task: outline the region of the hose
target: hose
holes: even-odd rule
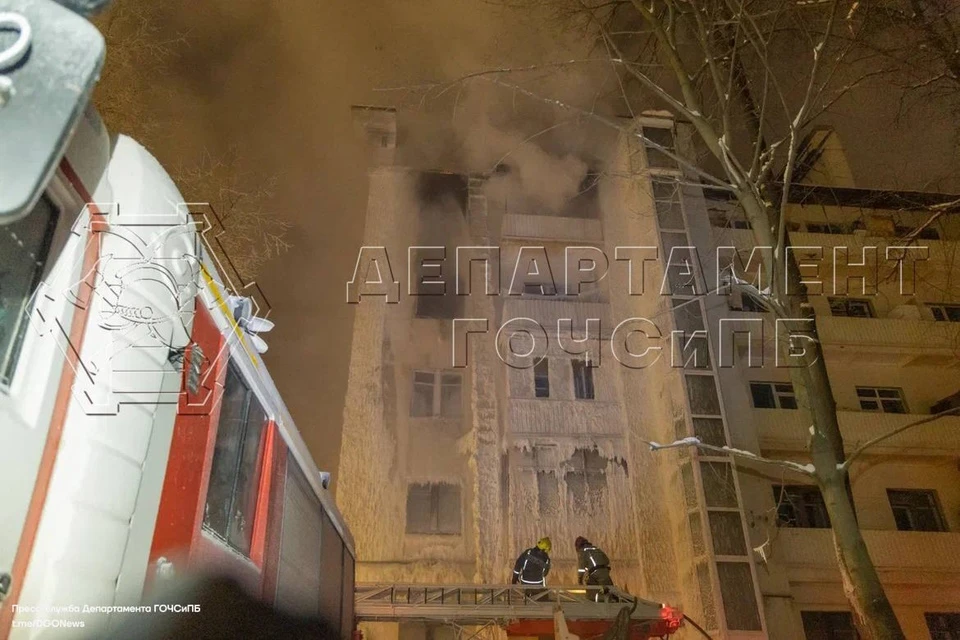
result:
[[[685,614],[683,614],[683,619],[696,629],[702,636],[708,640],[713,640],[711,636],[699,625]]]

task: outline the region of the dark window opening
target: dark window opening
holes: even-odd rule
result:
[[[535,397],[540,398],[548,398],[550,394],[549,371],[549,366],[548,359],[544,358],[538,362],[534,367],[534,377]]]
[[[916,227],[905,225],[895,225],[895,235],[898,237],[904,237],[912,234],[916,232],[916,238],[930,240],[939,240],[940,236],[939,231],[934,226],[930,225],[923,228],[918,231]]]
[[[840,223],[819,223],[807,222],[806,225],[807,232],[812,233],[843,235],[850,234],[853,226]]]
[[[931,640],[960,640],[960,613],[926,613],[924,614]]]
[[[245,382],[239,369],[230,361],[225,382],[218,423],[215,448],[209,480],[203,525],[233,548],[246,556],[250,554],[262,464],[262,437],[267,421],[267,416],[257,397]]]
[[[575,398],[580,399],[595,399],[594,389],[593,370],[584,360],[574,359],[572,364]]]
[[[822,494],[817,487],[804,485],[773,486],[774,497],[777,507],[777,520],[778,526],[796,528],[830,528],[830,521]]]
[[[406,533],[411,534],[456,535],[461,534],[461,491],[459,485],[448,483],[430,483],[428,484],[411,484],[408,488],[407,504]]]
[[[441,207],[449,203],[454,203],[465,216],[467,209],[468,181],[466,176],[454,173],[432,172],[421,172],[417,184],[417,196],[421,203],[428,207]]]
[[[675,155],[674,146],[674,139],[672,129],[657,127],[643,127],[643,133],[644,137],[664,150],[658,149],[649,143],[645,144],[649,167],[658,168],[676,169],[678,165],[676,160],[670,156],[667,152]]]
[[[587,514],[593,511],[592,507],[600,503],[604,499],[606,488],[606,472],[608,460],[601,455],[597,449],[577,449],[567,463],[567,470],[564,477],[567,488],[573,499],[573,506],[576,513]]]
[[[947,532],[944,518],[941,512],[935,491],[929,490],[899,490],[887,489],[888,497],[898,530],[906,531]]]
[[[928,305],[935,320],[937,321],[960,322],[960,305],[943,304],[939,305]]]
[[[791,383],[759,382],[751,382],[750,387],[752,400],[754,408],[768,408],[797,409],[797,402],[794,394],[794,390]]]
[[[852,616],[849,612],[829,611],[802,611],[801,616],[806,640],[858,640],[859,636],[855,629]]]
[[[829,297],[828,300],[832,316],[871,318],[875,317],[872,306],[869,300],[857,298],[833,297]]]

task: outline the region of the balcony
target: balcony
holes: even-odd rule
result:
[[[851,234],[837,234],[798,232],[790,232],[791,246],[800,247],[823,247],[823,263],[831,263],[834,247],[847,247],[851,249],[850,261],[859,261],[861,247],[874,246],[879,247],[879,256],[883,259],[885,246],[902,246],[902,242],[893,237],[881,237],[859,232]],[[714,246],[734,246],[739,250],[749,253],[756,245],[752,231],[748,229],[740,229],[724,227],[712,227]],[[945,261],[950,259],[952,242],[940,240],[924,240],[915,241],[915,246],[924,246],[929,248],[929,262]]]
[[[918,426],[878,444],[868,451],[877,455],[917,456],[957,456],[960,452],[960,416],[944,416],[933,422]],[[793,410],[771,409],[755,409],[752,417],[757,426],[761,451],[794,452],[805,451],[809,432],[809,422],[804,420],[802,412]],[[894,414],[848,411],[838,411],[838,418],[845,446],[848,453],[860,444],[903,425],[920,420],[929,416],[913,414]]]
[[[951,585],[960,580],[960,533],[936,532],[905,532],[893,530],[864,530],[863,535],[872,558],[883,580],[893,582],[920,582],[927,585],[939,582]],[[786,564],[790,582],[839,580],[831,529],[780,528],[777,533],[776,546],[776,559]]]
[[[817,329],[824,353],[830,362],[847,365],[883,365],[905,367],[924,366],[948,369],[960,369],[960,323],[938,322],[930,320],[891,318],[868,318],[816,315]],[[762,349],[765,358],[771,361],[775,358],[775,331],[770,314],[747,312],[736,315],[742,318],[761,318],[766,319],[762,344],[756,335],[753,349]]]
[[[848,364],[886,364],[900,366],[928,366],[960,368],[960,324],[910,319],[841,317],[821,315],[817,317],[817,328],[826,355],[836,361]]]
[[[612,321],[609,305],[603,302],[585,302],[573,297],[554,296],[538,298],[523,298],[511,297],[504,300],[502,323],[514,318],[530,318],[536,321],[546,330],[548,335],[556,335],[558,319],[565,318],[571,319],[573,330],[580,333],[585,330],[587,319],[599,319],[601,336],[607,339],[615,327]]]
[[[511,398],[508,405],[509,431],[515,435],[525,435],[576,436],[588,434],[594,436],[623,437],[625,430],[620,405],[616,402],[597,400],[570,400]]]
[[[508,214],[503,219],[501,233],[502,239],[531,239],[545,241],[589,243],[590,242],[602,242],[603,238],[600,220],[592,219],[539,215]]]

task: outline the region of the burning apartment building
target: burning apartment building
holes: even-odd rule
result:
[[[724,278],[716,249],[729,246],[746,258],[753,248],[748,224],[725,195],[698,184],[661,150],[687,145],[684,126],[657,112],[631,120],[639,136],[624,135],[577,157],[508,145],[501,160],[480,171],[469,163],[424,161],[395,109],[357,106],[354,120],[373,150],[364,246],[381,248],[390,261],[359,262],[355,280],[398,284],[395,300],[363,296],[357,306],[337,497],[356,535],[358,582],[507,584],[515,556],[545,535],[554,539],[549,584],[576,583],[575,537],[586,536],[610,555],[616,585],[641,597],[678,605],[718,638],[819,638],[851,628],[822,497],[807,477],[750,463],[748,454],[806,462],[806,432],[786,369],[776,367],[772,327],[764,336],[720,332],[721,320],[770,322],[762,307],[743,294],[710,295]],[[856,291],[864,269],[832,258],[837,245],[858,257],[865,245],[884,247],[924,220],[923,207],[951,196],[855,189],[837,135],[821,130],[808,141],[808,174],[789,211],[794,246],[828,247],[821,268],[847,284],[839,290],[811,297],[848,448],[956,402],[959,300],[952,255],[960,229],[952,219],[925,228],[930,259],[917,264],[917,287],[905,297],[890,277],[876,282],[879,295]],[[960,566],[955,555],[960,527],[960,417],[950,416],[889,440],[860,457],[851,483],[865,538],[906,631],[953,624],[960,607]],[[566,261],[571,247],[609,257],[598,282],[570,282],[584,267]],[[374,629],[376,637],[422,637],[425,627],[411,624]],[[694,437],[715,451],[682,446],[656,450],[656,443],[680,443]],[[457,247],[489,259],[457,262]],[[630,250],[652,250],[652,259],[625,260]],[[625,324],[632,317],[649,320],[656,330]],[[470,320],[471,332],[454,331],[454,319]],[[519,366],[503,354],[528,354]],[[632,361],[658,353],[650,367]]]

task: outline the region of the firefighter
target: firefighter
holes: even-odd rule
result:
[[[610,588],[613,584],[610,573],[610,562],[608,556],[600,549],[581,536],[576,539],[575,544],[578,556],[578,584],[589,586],[600,586],[601,588],[595,595],[595,601],[605,600]]]
[[[518,558],[514,567],[512,583],[514,584],[546,586],[546,577],[550,569],[550,562],[549,553],[551,549],[551,541],[549,537],[543,537],[537,543],[536,547],[525,550]]]

